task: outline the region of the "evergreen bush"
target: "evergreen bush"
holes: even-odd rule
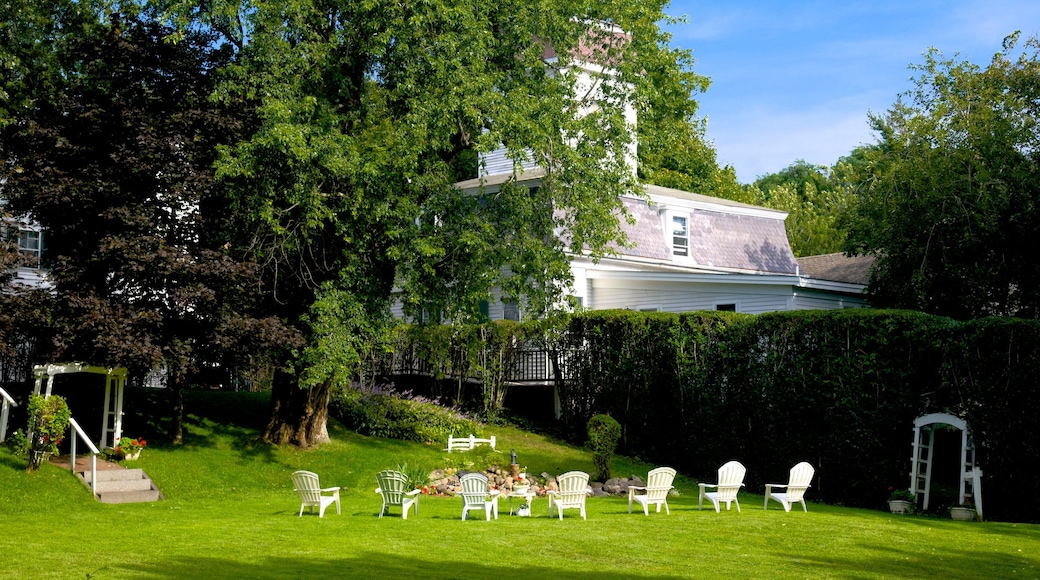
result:
[[[596,472],[593,478],[604,483],[611,478],[611,467],[614,454],[621,436],[621,425],[609,415],[600,414],[591,417],[587,424],[588,440],[588,445],[592,452],[593,463]]]

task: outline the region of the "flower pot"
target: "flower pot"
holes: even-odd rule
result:
[[[139,449],[131,453],[123,455],[123,460],[128,461],[137,460],[140,456],[142,450]]]
[[[529,490],[529,486],[525,485],[518,485],[513,487],[511,493],[517,495],[522,495],[527,494]]]
[[[531,516],[530,515],[530,507],[519,507],[516,512],[518,516],[527,517]]]
[[[950,508],[950,515],[953,520],[966,521],[970,521],[975,519],[977,514],[974,508],[968,507],[955,506]]]
[[[888,502],[891,513],[905,514],[906,513],[912,513],[913,511],[911,502],[902,500],[891,500]]]

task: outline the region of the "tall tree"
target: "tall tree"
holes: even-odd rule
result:
[[[622,236],[618,219],[624,209],[618,196],[638,188],[623,159],[632,137],[623,115],[625,105],[654,101],[654,86],[664,82],[688,101],[691,77],[680,78],[684,54],[668,49],[659,26],[663,2],[627,2],[435,0],[423,3],[300,0],[295,2],[213,2],[203,11],[188,3],[170,5],[171,16],[221,30],[241,49],[217,95],[225,103],[244,103],[254,111],[259,123],[249,139],[221,150],[217,174],[232,189],[233,250],[261,264],[268,308],[305,338],[305,347],[284,354],[275,377],[272,420],[265,433],[268,441],[307,445],[323,440],[329,388],[348,379],[360,360],[388,327],[391,305],[398,296],[409,314],[438,313],[456,321],[475,316],[495,285],[534,312],[554,307],[570,280],[566,250],[601,256]],[[452,185],[477,151],[491,151],[503,143],[514,159],[534,158],[547,172],[535,189],[509,182],[492,195],[464,195]],[[581,83],[576,60],[589,61],[612,70],[591,69],[596,91]]]
[[[913,88],[886,114],[870,118],[880,136],[877,146],[863,151],[856,183],[858,202],[850,221],[848,251],[878,255],[868,290],[874,305],[915,309],[960,318],[994,315],[1037,317],[1040,313],[1040,262],[1033,249],[1040,226],[1040,134],[1035,130],[1040,120],[1040,45],[1034,36],[1017,50],[1018,34],[1005,38],[1004,47],[984,69],[969,62],[955,62],[933,49],[926,53],[924,63],[911,67],[920,73]]]
[[[55,14],[53,54],[41,61],[57,69],[40,71],[28,66],[26,78],[46,77],[56,91],[22,98],[3,134],[5,160],[4,191],[13,212],[31,216],[46,229],[57,301],[56,321],[64,328],[54,336],[59,355],[142,370],[165,366],[175,400],[173,438],[181,440],[182,391],[190,374],[202,365],[218,362],[219,349],[256,330],[273,324],[249,316],[248,288],[256,286],[255,265],[231,259],[225,249],[223,220],[226,208],[212,174],[217,144],[240,133],[242,121],[208,100],[216,84],[216,72],[228,64],[230,53],[216,45],[214,36],[193,31],[176,43],[166,42],[171,32],[148,13],[106,14],[107,22],[82,5],[73,28],[60,21],[70,15]],[[279,339],[291,346],[291,332]]]
[[[842,250],[845,234],[839,219],[851,204],[851,196],[835,175],[838,171],[825,166],[809,164],[803,160],[799,160],[779,172],[758,178],[748,190],[756,193],[757,200],[751,202],[788,212],[785,224],[788,238],[795,256],[807,256],[834,253]]]

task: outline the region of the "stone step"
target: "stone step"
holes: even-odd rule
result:
[[[139,468],[126,469],[123,465],[98,458],[96,462],[97,469],[96,496],[99,502],[112,504],[121,503],[152,502],[164,499],[163,495],[143,470]],[[90,456],[79,455],[75,462],[75,473],[87,488],[91,488]],[[64,469],[70,469],[69,456],[50,458],[52,463]]]
[[[148,502],[153,502],[162,499],[162,494],[156,489],[148,489],[150,490],[111,492],[97,493],[98,500],[102,503],[114,504]]]
[[[97,470],[97,483],[118,481],[139,480],[145,478],[143,470],[139,469],[119,469]],[[91,481],[91,472],[87,470],[76,472],[88,485]]]
[[[138,479],[124,480],[104,481],[99,477],[96,488],[98,493],[113,492],[125,492],[149,490],[153,487],[150,479],[142,477]]]

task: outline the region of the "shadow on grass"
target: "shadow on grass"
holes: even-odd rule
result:
[[[439,577],[483,579],[501,577],[515,577],[520,571],[524,577],[548,577],[566,580],[584,580],[591,577],[599,579],[638,578],[667,580],[681,576],[643,575],[629,571],[621,573],[600,570],[570,571],[535,565],[526,562],[519,566],[514,563],[452,565],[448,562],[427,560],[369,552],[346,558],[316,560],[304,557],[294,558],[272,556],[260,561],[248,563],[224,560],[214,557],[183,558],[154,564],[128,565],[121,567],[132,575],[159,578],[180,578],[205,576],[209,578],[388,578]]]
[[[869,550],[869,556],[865,558],[845,558],[838,552],[825,552],[806,550],[800,554],[778,553],[777,557],[784,557],[789,564],[804,567],[806,577],[825,575],[838,577],[920,578],[924,579],[939,578],[951,579],[960,578],[979,578],[979,570],[1006,570],[999,577],[1034,577],[1040,562],[1034,554],[1011,557],[1005,552],[975,551],[968,547],[960,548],[950,544],[925,546],[930,552],[897,550],[890,545],[859,545],[858,550]]]
[[[256,393],[208,391],[189,390],[184,393],[184,429],[183,442],[185,447],[215,447],[218,440],[229,440],[236,449],[257,449],[265,446],[261,441],[261,434],[270,413],[270,393]],[[173,409],[174,403],[172,391],[165,389],[126,388],[124,406],[123,432],[129,437],[146,436],[151,443],[172,444]]]
[[[906,525],[931,529],[937,526],[948,526],[957,531],[966,528],[976,532],[1001,536],[1017,536],[1032,539],[1037,539],[1037,526],[1028,524],[1021,524],[998,521],[990,521],[983,523],[972,521],[957,521],[947,518],[925,515],[894,515],[879,511],[877,517],[898,517]]]
[[[27,464],[27,460],[5,453],[0,455],[0,466],[17,471],[25,472]]]

